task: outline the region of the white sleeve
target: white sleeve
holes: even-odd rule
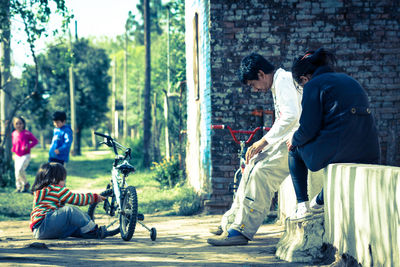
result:
[[[277,78],[275,86],[276,99],[276,103],[275,105],[279,107],[278,114],[277,118],[274,123],[270,130],[264,137],[268,144],[273,144],[284,138],[288,138],[289,135],[292,135],[299,125],[298,123],[301,111],[300,108],[300,101],[295,87],[290,73],[286,72],[285,74]]]

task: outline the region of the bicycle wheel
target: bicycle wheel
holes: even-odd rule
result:
[[[107,229],[107,236],[114,236],[120,232],[120,227],[118,217],[114,215],[118,207],[117,201],[116,200],[112,189],[108,189],[104,191],[99,195],[106,197],[105,201],[103,202],[103,206],[105,213],[101,213],[101,203],[94,203],[89,206],[88,210],[88,214],[93,221],[96,219],[104,221]],[[95,215],[96,212],[96,217]]]
[[[132,186],[128,186],[125,190],[124,196],[122,202],[122,209],[120,215],[120,224],[121,236],[125,241],[129,241],[132,237],[134,233],[137,221],[138,209],[138,205],[136,189]]]

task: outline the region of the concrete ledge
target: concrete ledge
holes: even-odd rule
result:
[[[316,215],[311,219],[301,222],[292,222],[288,220],[285,221],[285,232],[277,245],[276,256],[283,260],[291,262],[318,262],[322,260],[325,255],[322,251],[323,244],[324,224],[324,216],[323,213]]]
[[[338,254],[347,254],[353,257],[364,266],[399,266],[400,262],[400,177],[400,168],[387,166],[355,164],[331,164],[327,168],[324,184],[325,192],[325,229],[324,242],[331,244],[336,248]]]

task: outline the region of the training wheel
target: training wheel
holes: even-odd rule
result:
[[[151,228],[150,233],[150,237],[152,241],[155,241],[157,236],[157,233],[156,228],[152,227],[154,228]]]

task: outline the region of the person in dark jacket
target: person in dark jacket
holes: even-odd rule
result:
[[[315,51],[310,51],[294,60],[292,74],[295,81],[303,87],[302,112],[300,119],[300,126],[291,139],[287,141],[289,151],[289,168],[295,190],[298,205],[296,212],[289,218],[294,221],[303,219],[311,215],[311,211],[323,211],[323,190],[308,204],[307,185],[307,178],[308,170],[317,171],[332,163],[354,163],[377,164],[380,159],[380,150],[377,129],[369,105],[368,97],[364,89],[356,80],[345,74],[333,72],[333,67],[335,60],[334,54],[321,48]]]

